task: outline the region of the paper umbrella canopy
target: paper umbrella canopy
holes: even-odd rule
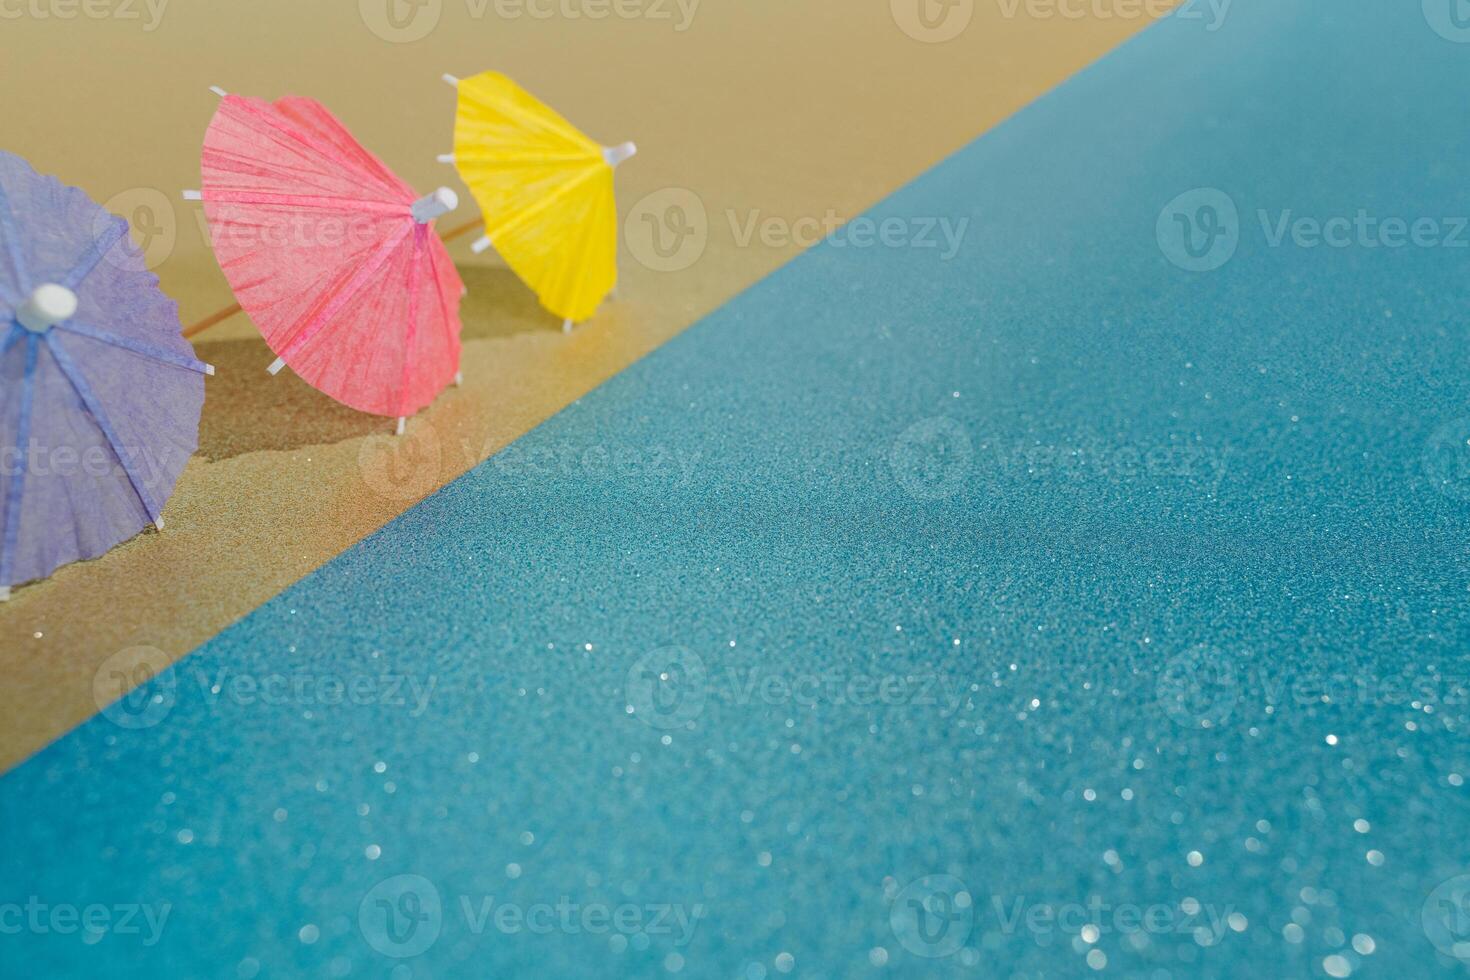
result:
[[[569,324],[590,318],[617,282],[617,214],[614,192],[614,168],[637,151],[632,142],[604,148],[505,76],[495,71],[462,80],[445,76],[459,90],[453,154],[449,157],[476,199],[485,219],[486,234],[474,247],[479,252],[492,245],[512,270],[535,292],[543,306]]]
[[[432,220],[458,205],[454,193],[445,188],[422,198],[363,147],[329,111],[311,99],[290,97],[274,102],[225,94],[206,133],[202,155],[202,199],[216,257],[240,304],[278,356],[273,372],[285,364],[316,389],[357,410],[401,419],[428,405],[458,375],[460,355],[459,306],[463,285],[439,237],[432,230]]]
[[[162,528],[161,512],[185,464],[196,449],[207,366],[194,357],[191,345],[183,339],[176,304],[164,295],[130,239],[126,222],[97,206],[82,191],[35,172],[23,159],[0,151],[0,530],[0,598],[8,598],[12,585],[45,576],[64,563],[98,556],[152,524]]]

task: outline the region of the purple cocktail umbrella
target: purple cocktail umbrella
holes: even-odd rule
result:
[[[196,450],[205,376],[214,370],[194,357],[191,345],[182,338],[176,304],[162,293],[129,237],[127,223],[99,207],[82,191],[35,172],[24,160],[0,150],[0,599],[8,598],[11,585],[43,577],[65,563],[101,555],[152,523],[162,529],[161,511],[190,455]]]

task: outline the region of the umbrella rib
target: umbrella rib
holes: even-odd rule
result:
[[[320,181],[324,186],[330,186],[327,182],[329,175],[321,171],[319,161],[303,158],[298,162],[283,160],[264,160],[223,149],[207,148],[202,155],[201,163],[206,186],[211,179],[210,175],[224,175],[229,178],[249,177],[260,180],[270,179],[276,183],[289,182],[310,185]]]
[[[321,307],[277,354],[283,360],[293,355],[306,343],[359,291],[369,278],[376,273],[396,248],[400,246],[414,225],[410,224],[383,244],[375,254],[359,267],[353,277],[325,306]]]
[[[563,142],[589,144],[595,144],[580,129],[548,106],[542,105],[546,113],[544,117],[516,105],[513,100],[505,99],[497,103],[485,101],[472,88],[467,94],[461,89],[461,98],[473,103],[491,114],[500,113],[539,133],[551,134]],[[556,126],[547,124],[547,117],[561,124],[575,136],[570,137]]]
[[[439,319],[444,325],[446,337],[449,347],[453,348],[460,345],[459,339],[454,333],[452,328],[450,314],[444,303],[439,252],[430,247],[427,252],[434,280],[433,295],[439,311]],[[456,363],[456,371],[460,365]],[[459,280],[462,288],[462,280]],[[456,270],[456,280],[458,275]]]
[[[120,218],[115,218],[107,233],[93,240],[92,244],[76,265],[67,275],[62,283],[68,289],[75,290],[80,284],[95,268],[105,253],[113,247],[128,230],[127,222]]]
[[[579,273],[576,277],[571,304],[579,308],[583,300],[590,293],[587,278],[584,271],[589,265],[589,256],[595,246],[591,234],[582,234],[579,238],[575,264],[568,267]],[[582,223],[587,227],[598,228],[600,218],[606,206],[606,198],[599,194],[591,203],[590,214]]]
[[[570,153],[555,155],[529,151],[519,154],[497,151],[481,151],[469,153],[455,153],[455,163],[465,165],[472,164],[489,168],[494,165],[493,169],[504,170],[512,169],[511,165],[534,165],[538,166],[554,164],[580,165],[606,162],[600,154],[585,150],[580,150],[574,154]]]
[[[25,481],[26,465],[22,462],[11,476],[5,491],[5,520],[3,532],[3,541],[0,545],[0,589],[8,590],[11,585],[14,556],[19,534],[19,516]],[[21,398],[17,432],[17,447],[22,453],[26,452],[30,431],[34,389],[34,377],[38,366],[39,336],[31,333],[27,338],[25,366],[21,386]]]
[[[302,146],[319,160],[330,165],[340,163],[338,147],[314,134],[309,136],[262,110],[252,101],[242,98],[237,100],[237,104],[245,111],[267,126],[268,132],[280,132]],[[383,182],[382,189],[392,192],[398,190],[394,183],[402,184],[381,161],[359,144],[357,148],[369,158],[378,172],[373,175]],[[326,108],[318,103],[312,103],[337,125],[343,136],[352,143],[357,143]],[[282,112],[277,105],[271,104],[278,112]]]
[[[413,251],[410,262],[408,288],[408,329],[404,345],[404,356],[400,376],[399,409],[398,414],[400,418],[404,416],[407,403],[408,387],[410,371],[410,358],[417,333],[418,303],[419,258],[427,225],[417,225],[415,229]]]
[[[27,333],[19,324],[17,320],[11,319],[9,326],[9,332],[2,343],[0,343],[0,357],[7,353],[16,340]]]
[[[26,265],[20,251],[19,240],[15,232],[13,215],[11,210],[8,196],[0,186],[0,238],[3,242],[17,280],[17,284],[23,295],[30,291],[30,280]],[[6,301],[13,307],[17,304],[18,298],[6,295]]]
[[[487,222],[487,232],[492,239],[516,229],[538,216],[599,173],[598,168],[589,168],[586,172],[567,182],[535,203],[523,209],[491,230]]]
[[[69,320],[57,325],[58,328],[103,343],[126,350],[157,362],[205,374],[210,373],[209,365],[190,356],[177,354],[158,347],[113,334],[74,320]]]
[[[263,192],[235,191],[207,192],[206,200],[211,203],[267,205],[278,205],[304,209],[345,210],[392,215],[409,216],[412,212],[410,206],[406,204],[372,201],[364,199],[329,196],[295,195],[276,195]]]
[[[123,468],[136,495],[150,519],[156,524],[161,512],[151,504],[144,489],[144,484],[131,461],[124,453],[124,449],[112,425],[90,386],[62,344],[57,342],[55,332],[48,332],[45,336],[46,345],[64,375],[90,414]]]
[[[321,141],[304,134],[257,106],[253,100],[241,96],[230,103],[222,103],[222,108],[227,104],[232,104],[244,113],[265,124],[268,136],[270,132],[278,132],[290,138],[311,154],[320,159],[330,159],[330,154],[323,151]],[[271,108],[281,111],[276,105],[269,104]]]

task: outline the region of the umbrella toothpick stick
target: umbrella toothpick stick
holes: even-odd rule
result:
[[[188,340],[244,311],[238,303],[234,303],[211,314],[185,327],[182,334]],[[465,236],[480,226],[483,220],[477,218],[447,230],[440,236],[443,241],[449,242]],[[186,199],[193,200],[186,195],[194,192],[185,191]]]
[[[183,329],[183,336],[188,339],[241,312],[242,308],[239,304],[235,303]]]

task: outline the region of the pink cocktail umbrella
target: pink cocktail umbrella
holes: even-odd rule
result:
[[[459,304],[464,286],[431,222],[457,205],[457,197],[447,187],[421,198],[372,154],[359,145],[337,119],[316,101],[292,96],[275,102],[224,94],[204,139],[200,192],[218,261],[237,298],[277,356],[272,373],[287,365],[314,388],[355,409],[400,420],[428,405],[458,375],[460,352]]]
[[[0,599],[8,599],[12,585],[45,576],[65,563],[99,556],[152,523],[162,530],[161,512],[197,442],[205,375],[214,373],[183,339],[176,304],[159,290],[158,282],[129,238],[126,221],[101,209],[81,191],[39,174],[20,158],[0,151]]]

